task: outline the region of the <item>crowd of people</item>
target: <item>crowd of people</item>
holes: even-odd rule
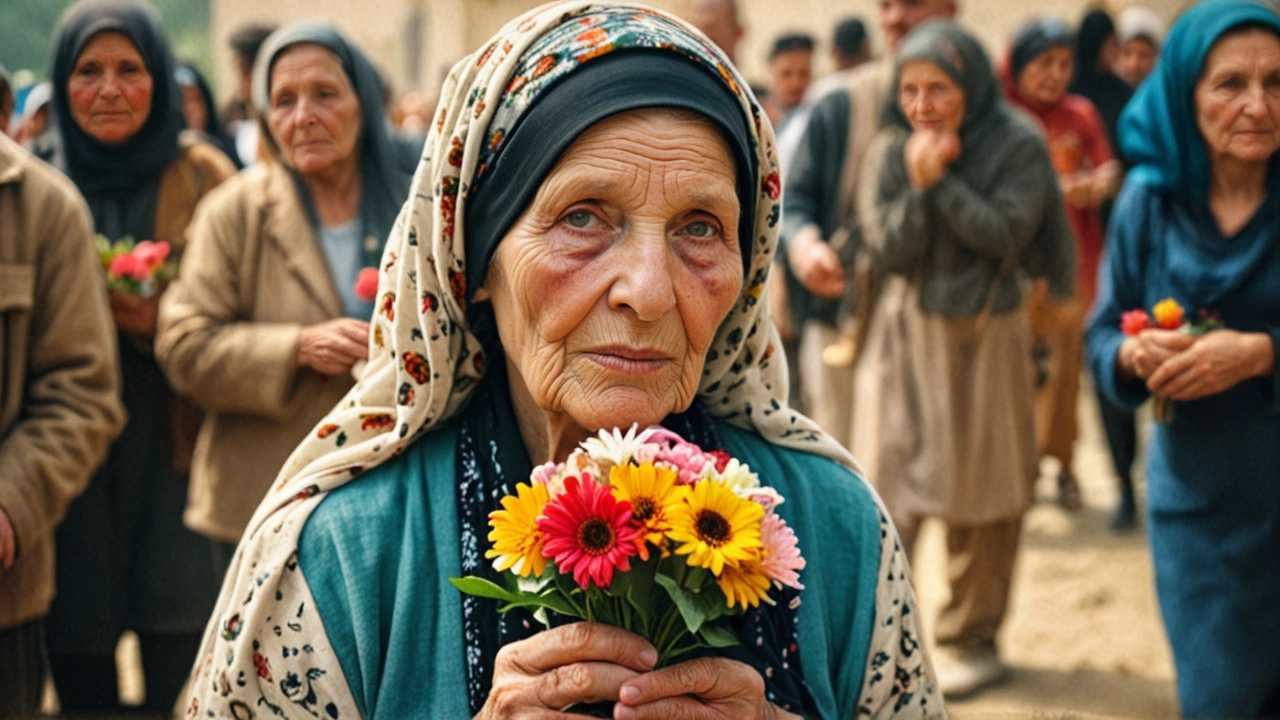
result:
[[[496,717],[610,701],[614,718],[668,717],[703,704],[740,717],[945,717],[943,700],[976,693],[1006,676],[996,640],[1008,609],[1022,528],[1043,459],[1053,459],[1059,504],[1082,507],[1074,460],[1082,379],[1089,373],[1120,488],[1112,529],[1147,528],[1182,710],[1189,717],[1280,717],[1279,488],[1280,211],[1280,16],[1255,0],[1202,0],[1168,28],[1150,7],[1089,11],[1076,28],[1055,17],[1029,17],[992,59],[947,0],[881,0],[879,56],[862,18],[840,21],[830,39],[833,74],[814,80],[815,37],[782,31],[768,50],[768,83],[752,87],[732,63],[745,30],[733,0],[690,0],[685,16],[572,0],[528,12],[454,67],[434,103],[418,90],[398,101],[360,46],[326,22],[243,27],[231,37],[241,83],[223,108],[195,65],[175,58],[158,15],[142,0],[78,0],[58,20],[46,83],[20,89],[0,70],[0,718],[37,715],[49,680],[65,715],[120,713],[115,648],[125,630],[139,638],[147,713],[157,717],[368,716]],[[537,631],[445,582],[464,573],[499,578],[482,558],[488,513],[525,478],[599,429],[661,424],[767,471],[807,557],[803,594],[744,614],[736,647],[658,670],[644,638],[591,622]],[[949,599],[938,618],[922,618],[907,570],[923,519],[945,521]],[[141,290],[111,282],[105,248],[165,242],[173,277]],[[1135,497],[1139,406],[1153,397],[1158,408],[1146,458],[1146,515]]]

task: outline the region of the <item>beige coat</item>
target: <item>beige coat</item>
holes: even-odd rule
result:
[[[116,337],[107,305],[103,270],[93,245],[87,208],[72,184],[58,172],[36,160],[0,132],[0,507],[9,518],[19,547],[16,563],[8,570],[0,570],[0,631],[46,614],[55,591],[53,532],[71,500],[82,492],[123,426],[124,416],[119,399]]]
[[[301,327],[343,317],[342,304],[322,249],[290,177],[279,164],[269,163],[248,169],[212,192],[198,210],[179,277],[162,300],[156,346],[157,357],[175,389],[206,410],[196,445],[185,522],[190,528],[220,542],[237,542],[257,506],[292,450],[354,383],[349,375],[326,377],[295,364]]]

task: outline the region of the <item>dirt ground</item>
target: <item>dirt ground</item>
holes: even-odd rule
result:
[[[1046,462],[1038,489],[1039,501],[1026,518],[1021,551],[1016,569],[1011,611],[1000,637],[1002,653],[1012,672],[1004,683],[963,701],[948,702],[951,716],[957,720],[1032,718],[1037,720],[1148,719],[1177,717],[1172,662],[1154,595],[1152,564],[1142,529],[1118,536],[1106,528],[1116,498],[1115,481],[1090,388],[1085,387],[1080,402],[1081,437],[1077,445],[1076,469],[1086,507],[1078,513],[1067,513],[1051,501],[1056,497],[1053,462]],[[915,566],[917,588],[927,617],[934,617],[946,598],[942,525],[925,524]],[[135,639],[128,634],[120,646],[122,694],[127,701],[141,702],[143,692]]]
[[[1003,684],[968,699],[947,703],[952,717],[958,720],[994,718],[1080,719],[1093,718],[1174,718],[1178,716],[1172,660],[1155,599],[1151,558],[1142,528],[1119,536],[1106,527],[1118,493],[1091,389],[1084,388],[1080,404],[1081,436],[1076,447],[1076,470],[1086,508],[1074,514],[1056,506],[1056,462],[1046,460],[1037,490],[1038,503],[1026,517],[1020,554],[1016,567],[1011,610],[999,639],[1002,655],[1012,671]],[[946,598],[942,525],[925,527],[915,564],[916,585],[927,617],[934,617]]]

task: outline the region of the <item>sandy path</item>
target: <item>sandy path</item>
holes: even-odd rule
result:
[[[1115,481],[1090,388],[1083,389],[1080,407],[1081,437],[1077,445],[1076,468],[1086,508],[1078,513],[1066,513],[1051,501],[1057,496],[1050,461],[1037,489],[1040,500],[1026,517],[1022,548],[1016,568],[1011,611],[1000,637],[1002,652],[1013,672],[1005,683],[966,700],[947,703],[953,718],[968,720],[983,718],[1177,718],[1172,662],[1154,594],[1152,563],[1142,529],[1119,536],[1107,530],[1108,515],[1116,500]],[[946,596],[942,525],[925,526],[916,565],[917,586],[928,617],[934,617]]]

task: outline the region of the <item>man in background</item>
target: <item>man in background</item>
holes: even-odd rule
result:
[[[744,31],[739,19],[737,3],[733,0],[692,0],[688,20],[718,46],[736,64],[736,50]]]
[[[849,17],[838,23],[833,34],[831,56],[837,72],[847,71],[865,62],[870,60],[870,49],[865,25],[861,19],[854,17]]]
[[[804,98],[812,77],[812,59],[814,44],[812,37],[804,34],[787,34],[776,39],[769,54],[769,68],[771,83],[770,99],[775,113],[775,131],[781,133]]]
[[[55,593],[54,530],[72,499],[82,492],[123,426],[124,414],[119,398],[116,335],[108,308],[102,266],[93,245],[88,208],[68,180],[0,133],[0,718],[35,716],[41,707],[46,667],[43,621]]]
[[[234,138],[236,151],[242,168],[256,163],[258,155],[258,129],[253,108],[252,89],[253,68],[258,52],[265,41],[276,28],[272,25],[244,25],[231,34],[229,41],[235,55],[240,78],[241,95],[224,111],[223,124]]]

